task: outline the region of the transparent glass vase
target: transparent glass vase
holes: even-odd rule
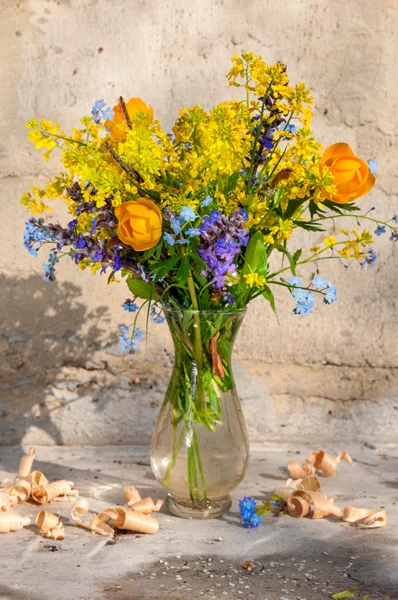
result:
[[[151,465],[156,479],[169,493],[165,504],[171,512],[180,517],[201,519],[218,517],[230,509],[231,503],[229,492],[237,486],[244,477],[248,463],[249,447],[245,423],[233,377],[231,363],[233,344],[246,310],[228,311],[204,311],[164,309],[172,336],[175,350],[175,362],[171,378],[152,438]]]

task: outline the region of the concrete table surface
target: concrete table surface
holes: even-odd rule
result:
[[[337,519],[312,520],[270,516],[264,517],[262,525],[253,530],[245,530],[239,523],[237,500],[244,494],[253,496],[258,500],[265,499],[277,484],[287,477],[286,465],[289,459],[303,460],[310,451],[319,449],[319,443],[315,447],[272,443],[252,447],[250,466],[245,479],[233,494],[233,507],[229,514],[217,520],[193,521],[179,519],[162,510],[159,514],[160,530],[154,537],[121,532],[112,539],[96,535],[73,525],[70,520],[71,504],[63,502],[45,506],[49,510],[62,516],[66,533],[64,541],[53,541],[41,537],[33,524],[17,532],[0,535],[0,600],[39,600],[140,599],[153,598],[173,600],[207,599],[316,600],[331,598],[334,593],[355,587],[355,598],[377,600],[398,599],[398,477],[398,446],[391,444],[378,448],[358,444],[321,448],[333,453],[347,449],[355,460],[354,467],[342,462],[335,478],[321,478],[321,488],[341,508],[352,505],[375,509],[386,508],[388,527],[374,530],[359,530]],[[71,479],[82,496],[91,499],[91,509],[96,510],[123,503],[122,486],[137,485],[143,496],[150,495],[155,499],[166,495],[154,479],[149,464],[148,448],[143,446],[61,447],[38,447],[34,468],[43,472],[50,479]],[[20,447],[2,447],[0,451],[0,481],[16,473],[21,453]],[[16,508],[20,514],[29,515],[33,523],[40,508],[29,502]],[[249,562],[254,564],[250,571],[242,566]]]

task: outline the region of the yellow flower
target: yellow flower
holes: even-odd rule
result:
[[[244,274],[244,278],[245,278],[247,284],[251,287],[261,287],[265,285],[266,283],[266,278],[263,276],[259,276],[258,273],[251,273],[249,274]]]
[[[111,138],[119,142],[125,142],[126,136],[127,124],[120,104],[113,107],[114,115],[113,120],[106,120],[105,123],[106,128],[110,131]],[[140,98],[131,98],[126,104],[128,114],[131,120],[137,115],[141,113],[145,116],[145,120],[147,123],[151,123],[154,116],[154,112],[152,107],[146,105]]]
[[[129,201],[121,204],[115,208],[115,214],[118,220],[117,235],[122,242],[132,247],[137,251],[142,251],[147,250],[155,246],[161,237],[162,229],[162,213],[158,206],[150,200],[144,198],[140,198],[136,201]]]
[[[308,250],[313,253],[314,253],[320,250],[320,246],[313,246],[315,247],[312,247]]]
[[[324,242],[327,247],[330,247],[336,244],[337,242],[334,236],[332,235],[329,237],[324,239]]]
[[[270,231],[273,236],[279,241],[281,241],[289,239],[293,230],[293,222],[290,220],[284,220],[279,217],[277,222],[274,226],[270,227]]]
[[[22,195],[21,200],[21,204],[34,215],[35,214],[41,214],[46,210],[50,211],[52,209],[45,204],[42,199],[45,195],[45,191],[37,187],[30,186],[31,192],[27,192]]]

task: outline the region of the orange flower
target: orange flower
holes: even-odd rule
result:
[[[127,126],[121,106],[118,104],[112,108],[115,114],[112,120],[106,120],[105,125],[110,132],[111,138],[116,141],[123,142],[126,140],[126,134]],[[126,104],[127,111],[131,120],[138,113],[143,113],[147,115],[148,122],[152,122],[154,115],[153,107],[146,105],[140,98],[131,98]]]
[[[375,177],[370,171],[366,162],[354,154],[348,144],[344,143],[337,143],[328,147],[323,154],[321,161],[321,165],[329,168],[334,178],[334,183],[337,188],[337,193],[333,196],[326,196],[328,199],[340,204],[345,204],[363,196],[371,190],[375,182]]]
[[[162,214],[160,209],[153,201],[143,198],[139,198],[138,200],[125,202],[115,208],[115,213],[118,220],[117,234],[120,240],[137,251],[143,251],[151,248],[156,245],[161,236],[162,230]]]

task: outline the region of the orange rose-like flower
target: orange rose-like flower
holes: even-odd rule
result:
[[[328,199],[340,204],[345,204],[363,196],[371,190],[375,182],[375,177],[370,171],[366,162],[354,154],[348,144],[344,143],[337,143],[326,148],[321,160],[321,165],[327,166],[333,175],[335,184],[337,188],[337,193],[332,197],[327,195]]]
[[[113,120],[105,120],[105,125],[109,131],[112,139],[116,141],[123,142],[126,140],[126,136],[127,124],[120,104],[113,107],[114,115]],[[127,111],[131,120],[138,113],[144,113],[147,117],[148,122],[152,122],[154,115],[153,107],[146,105],[140,98],[131,98],[126,104]]]
[[[125,202],[115,208],[115,214],[118,220],[117,234],[120,240],[127,245],[138,251],[144,251],[149,249],[156,245],[161,236],[162,230],[162,214],[160,209],[153,201],[143,198],[139,198],[138,200]]]

